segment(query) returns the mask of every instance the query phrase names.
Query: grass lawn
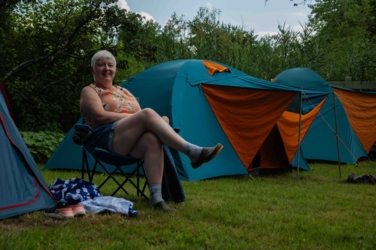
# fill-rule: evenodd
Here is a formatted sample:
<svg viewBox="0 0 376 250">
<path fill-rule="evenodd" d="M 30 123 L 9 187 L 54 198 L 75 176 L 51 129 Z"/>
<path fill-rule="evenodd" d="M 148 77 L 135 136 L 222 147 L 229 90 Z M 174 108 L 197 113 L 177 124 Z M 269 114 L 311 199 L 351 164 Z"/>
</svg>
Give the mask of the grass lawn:
<svg viewBox="0 0 376 250">
<path fill-rule="evenodd" d="M 376 186 L 369 184 L 350 184 L 346 182 L 347 176 L 352 173 L 359 175 L 368 173 L 376 176 L 376 162 L 362 162 L 359 166 L 349 165 L 341 165 L 341 178 L 338 165 L 320 164 L 310 164 L 312 172 L 292 172 L 280 175 L 260 177 L 229 177 L 193 182 L 182 182 L 187 201 L 179 204 L 169 203 L 177 210 L 172 213 L 164 213 L 153 209 L 144 198 L 137 197 L 135 193 L 128 195 L 119 192 L 117 196 L 133 201 L 135 210 L 139 212 L 138 216 L 133 218 L 118 214 L 88 214 L 84 217 L 65 220 L 58 220 L 50 218 L 40 211 L 0 221 L 0 249 L 144 249 L 376 249 Z M 79 172 L 47 171 L 41 171 L 48 185 L 58 177 L 65 179 L 80 176 Z M 103 195 L 109 195 L 114 186 L 110 183 L 101 190 Z"/>
</svg>

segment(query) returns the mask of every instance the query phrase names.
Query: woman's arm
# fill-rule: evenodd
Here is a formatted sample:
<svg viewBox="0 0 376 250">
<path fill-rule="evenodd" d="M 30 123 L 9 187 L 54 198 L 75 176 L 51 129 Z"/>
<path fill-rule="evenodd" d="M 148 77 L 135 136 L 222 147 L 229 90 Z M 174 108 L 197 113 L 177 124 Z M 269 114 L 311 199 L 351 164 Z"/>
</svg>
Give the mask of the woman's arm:
<svg viewBox="0 0 376 250">
<path fill-rule="evenodd" d="M 103 124 L 113 122 L 129 116 L 133 114 L 124 113 L 120 113 L 110 112 L 103 109 L 102 103 L 96 91 L 87 85 L 82 91 L 81 93 L 80 100 L 80 107 L 82 111 L 93 119 L 96 123 L 101 124 Z"/>
</svg>

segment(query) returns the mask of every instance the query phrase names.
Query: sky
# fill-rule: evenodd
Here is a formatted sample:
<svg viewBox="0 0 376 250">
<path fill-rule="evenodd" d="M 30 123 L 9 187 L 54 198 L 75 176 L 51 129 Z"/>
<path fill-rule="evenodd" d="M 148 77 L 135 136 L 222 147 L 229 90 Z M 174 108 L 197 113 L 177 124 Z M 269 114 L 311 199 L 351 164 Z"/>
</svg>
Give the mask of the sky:
<svg viewBox="0 0 376 250">
<path fill-rule="evenodd" d="M 195 17 L 200 7 L 207 7 L 210 11 L 214 8 L 221 11 L 219 18 L 221 22 L 238 26 L 243 26 L 246 31 L 254 30 L 255 33 L 261 36 L 267 34 L 274 34 L 278 33 L 278 25 L 289 27 L 293 30 L 298 31 L 302 30 L 301 24 L 304 26 L 308 20 L 308 16 L 311 10 L 306 4 L 301 4 L 304 0 L 270 0 L 265 4 L 265 0 L 118 0 L 118 6 L 129 11 L 139 13 L 148 20 L 153 20 L 163 26 L 175 11 L 178 16 L 184 15 L 186 19 L 191 20 Z M 308 3 L 314 3 L 314 0 L 309 0 Z M 293 6 L 295 2 L 298 6 Z"/>
</svg>

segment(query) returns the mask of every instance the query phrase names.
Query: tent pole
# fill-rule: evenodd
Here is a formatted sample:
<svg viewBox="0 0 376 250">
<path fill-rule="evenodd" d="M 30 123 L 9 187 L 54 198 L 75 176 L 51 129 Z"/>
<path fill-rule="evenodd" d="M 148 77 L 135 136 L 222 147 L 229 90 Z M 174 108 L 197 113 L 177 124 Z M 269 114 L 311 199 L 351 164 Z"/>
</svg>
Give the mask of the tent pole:
<svg viewBox="0 0 376 250">
<path fill-rule="evenodd" d="M 341 171 L 340 154 L 339 142 L 338 127 L 338 123 L 336 109 L 336 103 L 335 94 L 333 93 L 334 112 L 335 119 L 336 133 L 336 138 L 337 150 L 338 158 L 339 174 L 340 179 L 341 177 Z"/>
<path fill-rule="evenodd" d="M 298 135 L 298 156 L 297 173 L 296 180 L 299 181 L 299 177 L 300 161 L 300 157 L 301 151 L 300 153 L 301 148 L 300 144 L 301 128 L 302 109 L 302 89 L 300 93 L 299 92 L 300 101 L 300 105 L 299 118 Z"/>
</svg>

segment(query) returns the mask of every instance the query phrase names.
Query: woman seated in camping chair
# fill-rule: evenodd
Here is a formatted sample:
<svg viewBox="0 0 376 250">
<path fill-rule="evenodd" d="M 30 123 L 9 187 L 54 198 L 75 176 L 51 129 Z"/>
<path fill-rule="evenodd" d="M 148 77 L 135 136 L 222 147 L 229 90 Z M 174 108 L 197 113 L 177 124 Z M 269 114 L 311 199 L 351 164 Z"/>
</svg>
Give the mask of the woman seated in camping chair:
<svg viewBox="0 0 376 250">
<path fill-rule="evenodd" d="M 153 110 L 149 108 L 141 109 L 137 100 L 129 91 L 122 87 L 113 85 L 113 81 L 116 71 L 116 61 L 113 55 L 105 49 L 96 53 L 92 58 L 91 63 L 91 67 L 95 82 L 83 88 L 80 99 L 80 109 L 86 124 L 94 131 L 94 136 L 88 136 L 89 143 L 95 136 L 96 140 L 96 146 L 121 155 L 129 155 L 135 158 L 144 159 L 144 169 L 148 182 L 150 194 L 150 202 L 154 207 L 165 211 L 169 211 L 173 210 L 164 201 L 162 197 L 161 185 L 162 181 L 164 162 L 162 145 L 164 144 L 187 155 L 191 161 L 191 166 L 196 169 L 206 162 L 210 161 L 222 150 L 223 146 L 219 143 L 212 147 L 202 147 L 189 143 L 176 133 L 170 125 L 167 117 L 162 117 Z"/>
</svg>

